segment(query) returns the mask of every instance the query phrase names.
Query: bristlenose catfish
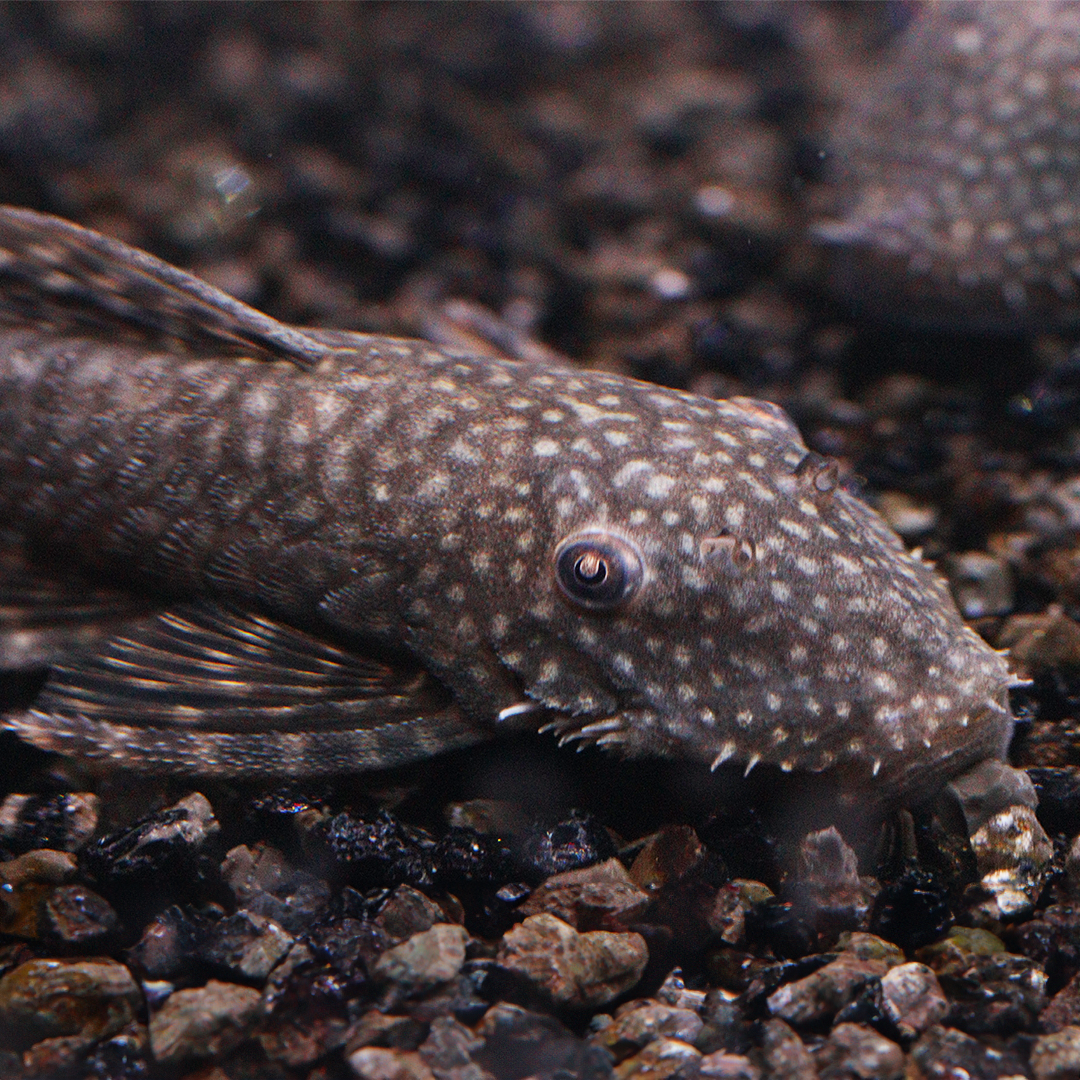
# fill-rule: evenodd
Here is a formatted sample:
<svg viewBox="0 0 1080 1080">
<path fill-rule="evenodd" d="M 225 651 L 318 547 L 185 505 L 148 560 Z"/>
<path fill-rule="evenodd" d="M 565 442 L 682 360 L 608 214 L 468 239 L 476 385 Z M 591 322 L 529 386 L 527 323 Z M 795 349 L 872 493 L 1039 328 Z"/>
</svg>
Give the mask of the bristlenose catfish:
<svg viewBox="0 0 1080 1080">
<path fill-rule="evenodd" d="M 942 581 L 861 501 L 837 485 L 836 465 L 810 451 L 779 407 L 747 398 L 717 401 L 605 373 L 446 352 L 420 341 L 285 326 L 154 257 L 52 216 L 0 208 L 0 668 L 50 671 L 34 706 L 1 721 L 35 746 L 105 764 L 155 771 L 226 775 L 306 775 L 387 768 L 531 726 L 626 753 L 835 773 L 842 785 L 886 801 L 909 798 L 1005 750 L 1013 727 L 1005 692 L 1013 681 L 1002 658 L 964 625 Z"/>
</svg>

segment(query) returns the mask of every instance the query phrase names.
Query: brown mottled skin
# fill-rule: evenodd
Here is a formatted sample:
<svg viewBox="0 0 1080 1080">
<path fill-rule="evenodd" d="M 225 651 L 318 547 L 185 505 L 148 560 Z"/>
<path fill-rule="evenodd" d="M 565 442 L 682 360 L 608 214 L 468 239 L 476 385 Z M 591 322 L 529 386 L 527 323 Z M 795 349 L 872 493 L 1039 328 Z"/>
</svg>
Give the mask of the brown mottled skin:
<svg viewBox="0 0 1080 1080">
<path fill-rule="evenodd" d="M 1063 0 L 980 2 L 946 0 L 915 5 L 911 23 L 848 92 L 848 100 L 832 126 L 830 203 L 810 232 L 827 248 L 831 285 L 860 313 L 934 328 L 994 333 L 1080 326 L 1080 4 Z"/>
<path fill-rule="evenodd" d="M 778 407 L 747 399 L 715 401 L 607 374 L 444 353 L 423 342 L 284 327 L 151 257 L 52 217 L 0 208 L 0 664 L 13 669 L 50 665 L 50 677 L 34 708 L 3 721 L 34 745 L 126 766 L 199 773 L 296 774 L 381 768 L 492 737 L 505 729 L 541 726 L 630 753 L 830 772 L 886 801 L 910 796 L 1005 750 L 1013 723 L 1004 700 L 1010 677 L 1003 660 L 963 624 L 942 582 L 859 500 L 836 485 L 835 466 L 811 453 Z"/>
</svg>

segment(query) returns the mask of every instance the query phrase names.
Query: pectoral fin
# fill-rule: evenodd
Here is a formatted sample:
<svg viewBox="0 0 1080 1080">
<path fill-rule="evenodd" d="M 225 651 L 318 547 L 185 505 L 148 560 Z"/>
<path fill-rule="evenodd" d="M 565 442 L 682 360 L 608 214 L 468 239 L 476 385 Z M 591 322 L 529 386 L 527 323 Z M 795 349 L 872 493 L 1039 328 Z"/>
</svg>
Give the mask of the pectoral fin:
<svg viewBox="0 0 1080 1080">
<path fill-rule="evenodd" d="M 133 620 L 151 614 L 148 606 L 127 593 L 38 569 L 26 560 L 17 549 L 0 548 L 0 671 L 15 671 L 46 667 L 73 651 L 89 649 Z"/>
<path fill-rule="evenodd" d="M 150 771 L 229 775 L 248 774 L 309 775 L 392 767 L 489 738 L 491 731 L 466 719 L 443 688 L 416 665 L 386 663 L 259 614 L 228 605 L 201 602 L 179 606 L 137 621 L 91 648 L 55 664 L 33 709 L 4 719 L 3 724 L 43 749 Z"/>
</svg>

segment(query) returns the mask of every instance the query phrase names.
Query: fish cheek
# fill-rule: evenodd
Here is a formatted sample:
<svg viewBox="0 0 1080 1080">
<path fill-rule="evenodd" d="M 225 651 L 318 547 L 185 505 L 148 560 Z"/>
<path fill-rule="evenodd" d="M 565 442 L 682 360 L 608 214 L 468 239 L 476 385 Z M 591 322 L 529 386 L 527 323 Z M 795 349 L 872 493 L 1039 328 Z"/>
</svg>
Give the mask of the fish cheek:
<svg viewBox="0 0 1080 1080">
<path fill-rule="evenodd" d="M 603 633 L 602 618 L 571 616 L 558 619 L 559 626 L 545 624 L 533 618 L 521 621 L 500 638 L 495 645 L 500 660 L 521 682 L 528 697 L 562 713 L 577 716 L 608 716 L 619 710 L 619 703 L 615 690 L 605 676 L 601 667 L 574 644 L 574 638 L 584 628 L 586 634 Z M 582 624 L 575 629 L 573 623 Z"/>
</svg>

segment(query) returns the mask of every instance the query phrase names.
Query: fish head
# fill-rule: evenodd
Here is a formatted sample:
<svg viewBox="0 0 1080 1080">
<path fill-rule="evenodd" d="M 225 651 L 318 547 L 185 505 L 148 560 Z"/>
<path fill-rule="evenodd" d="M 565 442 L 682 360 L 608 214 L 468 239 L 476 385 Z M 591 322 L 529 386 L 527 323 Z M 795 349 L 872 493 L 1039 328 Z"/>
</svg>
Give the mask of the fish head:
<svg viewBox="0 0 1080 1080">
<path fill-rule="evenodd" d="M 623 380 L 618 393 L 634 423 L 600 424 L 572 442 L 595 450 L 594 461 L 579 454 L 549 464 L 536 487 L 549 542 L 521 589 L 504 597 L 496 650 L 530 695 L 559 716 L 554 726 L 564 738 L 591 741 L 634 755 L 681 757 L 707 762 L 770 763 L 786 771 L 844 771 L 888 803 L 929 789 L 987 757 L 1003 757 L 1013 725 L 1005 696 L 1011 678 L 1001 657 L 964 625 L 943 581 L 901 542 L 874 511 L 838 483 L 836 464 L 806 449 L 793 422 L 777 406 L 748 399 L 714 401 Z"/>
</svg>

